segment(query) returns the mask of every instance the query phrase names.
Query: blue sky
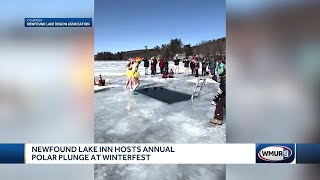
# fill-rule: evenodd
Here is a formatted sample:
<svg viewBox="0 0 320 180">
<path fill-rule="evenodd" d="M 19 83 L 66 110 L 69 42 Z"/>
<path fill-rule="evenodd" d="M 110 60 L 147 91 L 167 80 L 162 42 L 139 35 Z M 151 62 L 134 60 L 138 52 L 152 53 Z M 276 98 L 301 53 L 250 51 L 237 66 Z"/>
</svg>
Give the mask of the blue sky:
<svg viewBox="0 0 320 180">
<path fill-rule="evenodd" d="M 181 38 L 184 44 L 188 44 L 195 45 L 203 40 L 207 40 L 219 38 L 226 36 L 226 4 L 225 0 L 95 0 L 95 13 L 94 17 L 95 37 L 95 53 L 102 51 L 108 51 L 113 52 L 142 49 L 146 46 L 150 48 L 167 43 L 174 38 Z"/>
</svg>

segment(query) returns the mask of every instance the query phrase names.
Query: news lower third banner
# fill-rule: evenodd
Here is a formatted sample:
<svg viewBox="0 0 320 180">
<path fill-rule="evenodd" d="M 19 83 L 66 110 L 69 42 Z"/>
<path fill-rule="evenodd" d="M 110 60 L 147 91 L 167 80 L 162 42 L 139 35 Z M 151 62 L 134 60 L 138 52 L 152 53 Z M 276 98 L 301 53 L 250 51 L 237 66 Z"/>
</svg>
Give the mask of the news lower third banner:
<svg viewBox="0 0 320 180">
<path fill-rule="evenodd" d="M 269 163 L 307 164 L 316 164 L 320 163 L 320 144 L 0 144 L 0 163 L 5 164 L 246 164 Z"/>
<path fill-rule="evenodd" d="M 92 18 L 25 18 L 25 23 L 24 21 L 25 27 L 92 27 Z"/>
</svg>

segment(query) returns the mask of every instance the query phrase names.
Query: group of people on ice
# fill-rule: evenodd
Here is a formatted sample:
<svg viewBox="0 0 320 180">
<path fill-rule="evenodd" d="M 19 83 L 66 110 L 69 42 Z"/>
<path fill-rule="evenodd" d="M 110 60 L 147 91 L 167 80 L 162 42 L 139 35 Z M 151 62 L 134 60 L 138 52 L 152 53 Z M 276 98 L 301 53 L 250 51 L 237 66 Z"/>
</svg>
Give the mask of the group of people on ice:
<svg viewBox="0 0 320 180">
<path fill-rule="evenodd" d="M 199 77 L 199 73 L 200 67 L 201 65 L 201 76 L 206 76 L 210 74 L 210 73 L 215 77 L 219 76 L 219 75 L 218 71 L 221 65 L 223 65 L 222 61 L 220 59 L 219 61 L 212 58 L 213 59 L 203 58 L 201 61 L 200 58 L 196 56 L 192 56 L 194 57 L 188 57 L 181 59 L 175 57 L 173 60 L 174 68 L 169 69 L 169 63 L 168 59 L 159 59 L 159 60 L 155 57 L 150 58 L 152 59 L 144 58 L 143 59 L 145 71 L 145 75 L 149 75 L 149 67 L 151 70 L 151 75 L 156 75 L 157 73 L 157 66 L 158 64 L 160 70 L 160 74 L 163 74 L 163 78 L 172 77 L 173 77 L 175 73 L 176 75 L 179 74 L 179 68 L 180 62 L 182 62 L 184 66 L 184 74 L 185 76 L 189 76 L 189 72 L 191 68 L 191 75 L 197 77 Z"/>
<path fill-rule="evenodd" d="M 199 61 L 198 57 L 192 57 L 192 59 L 187 58 L 183 58 L 182 62 L 184 63 L 184 75 L 187 76 L 189 75 L 189 70 L 190 68 L 193 76 L 198 77 L 199 75 L 200 63 L 202 70 L 202 76 L 207 76 L 220 83 L 219 87 L 220 89 L 218 94 L 213 98 L 212 105 L 216 105 L 214 118 L 209 122 L 219 125 L 223 125 L 223 114 L 225 108 L 226 92 L 226 68 L 225 63 L 226 63 L 224 58 L 218 60 L 212 59 L 203 58 L 203 60 Z M 138 88 L 140 84 L 139 79 L 140 75 L 138 71 L 140 64 L 143 60 L 145 69 L 145 75 L 148 75 L 148 70 L 151 63 L 151 74 L 154 75 L 156 74 L 156 65 L 158 64 L 158 60 L 156 58 L 152 58 L 150 61 L 146 58 L 137 57 L 135 58 L 130 58 L 127 67 L 126 74 L 128 78 L 125 88 L 133 91 Z M 164 59 L 160 59 L 159 62 L 160 72 L 163 78 L 173 78 L 175 74 L 179 74 L 179 67 L 180 59 L 174 58 L 174 70 L 171 68 L 168 74 L 169 64 L 168 60 Z M 208 67 L 209 72 L 206 71 Z"/>
</svg>

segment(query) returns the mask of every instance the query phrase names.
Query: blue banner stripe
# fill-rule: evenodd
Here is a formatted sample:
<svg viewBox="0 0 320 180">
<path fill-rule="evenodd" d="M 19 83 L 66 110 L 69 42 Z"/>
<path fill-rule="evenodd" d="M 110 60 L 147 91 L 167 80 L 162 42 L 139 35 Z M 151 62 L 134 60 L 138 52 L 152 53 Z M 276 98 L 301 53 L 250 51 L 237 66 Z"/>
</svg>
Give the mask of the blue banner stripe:
<svg viewBox="0 0 320 180">
<path fill-rule="evenodd" d="M 296 163 L 299 164 L 319 164 L 320 162 L 320 144 L 296 144 Z"/>
<path fill-rule="evenodd" d="M 0 164 L 5 164 L 3 163 L 12 164 L 23 164 L 25 163 L 24 160 L 25 159 L 24 148 L 25 147 L 24 144 L 0 144 Z"/>
</svg>

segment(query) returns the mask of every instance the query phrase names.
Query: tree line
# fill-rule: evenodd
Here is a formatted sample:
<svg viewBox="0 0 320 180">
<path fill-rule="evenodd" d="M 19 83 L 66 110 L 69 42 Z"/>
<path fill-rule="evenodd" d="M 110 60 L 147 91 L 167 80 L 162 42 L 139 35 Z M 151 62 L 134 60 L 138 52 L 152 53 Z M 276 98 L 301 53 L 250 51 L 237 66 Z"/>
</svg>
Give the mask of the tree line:
<svg viewBox="0 0 320 180">
<path fill-rule="evenodd" d="M 167 44 L 162 44 L 161 46 L 157 46 L 151 49 L 145 49 L 130 51 L 124 51 L 115 53 L 107 52 L 108 51 L 99 52 L 95 55 L 94 59 L 99 61 L 112 60 L 125 60 L 131 57 L 137 57 L 137 56 L 149 58 L 154 57 L 159 57 L 164 58 L 171 59 L 177 54 L 184 54 L 187 56 L 202 55 L 206 57 L 211 57 L 223 54 L 225 54 L 226 48 L 226 38 L 214 39 L 216 40 L 203 41 L 193 46 L 189 44 L 185 44 L 178 38 L 169 40 L 171 41 Z"/>
</svg>

